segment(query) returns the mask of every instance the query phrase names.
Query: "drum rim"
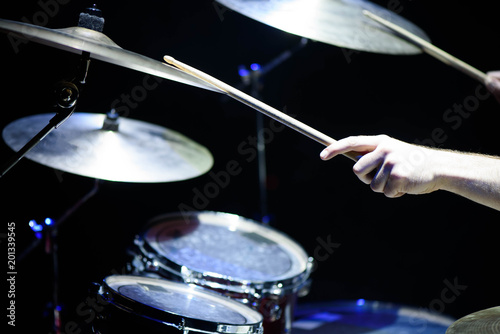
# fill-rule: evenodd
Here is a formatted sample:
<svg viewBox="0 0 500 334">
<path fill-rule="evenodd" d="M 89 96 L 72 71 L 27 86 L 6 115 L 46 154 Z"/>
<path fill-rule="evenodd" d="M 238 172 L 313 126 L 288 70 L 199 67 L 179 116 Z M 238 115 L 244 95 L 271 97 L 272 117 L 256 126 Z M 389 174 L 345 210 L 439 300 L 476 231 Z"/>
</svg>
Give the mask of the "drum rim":
<svg viewBox="0 0 500 334">
<path fill-rule="evenodd" d="M 206 285 L 216 289 L 228 289 L 236 293 L 265 294 L 269 293 L 276 294 L 281 294 L 289 292 L 289 290 L 295 290 L 307 282 L 313 268 L 313 258 L 309 257 L 301 245 L 292 238 L 284 233 L 272 227 L 259 225 L 256 221 L 242 216 L 225 212 L 213 211 L 186 211 L 184 212 L 173 212 L 156 216 L 149 221 L 141 232 L 136 237 L 136 243 L 143 255 L 153 261 L 153 266 L 157 267 L 160 271 L 164 270 L 179 277 L 185 282 Z M 192 269 L 173 261 L 158 252 L 146 238 L 147 234 L 151 228 L 167 220 L 172 220 L 186 216 L 213 215 L 219 218 L 229 217 L 243 223 L 249 223 L 271 231 L 280 237 L 286 239 L 288 244 L 286 250 L 289 255 L 298 254 L 302 257 L 298 261 L 301 268 L 292 275 L 288 272 L 272 280 L 251 280 L 227 276 L 211 272 L 204 272 Z M 289 251 L 290 244 L 294 252 Z"/>
<path fill-rule="evenodd" d="M 236 301 L 195 285 L 171 281 L 159 278 L 148 277 L 136 275 L 109 275 L 103 279 L 98 292 L 105 301 L 114 306 L 126 312 L 134 314 L 176 328 L 181 331 L 191 331 L 203 333 L 218 333 L 237 334 L 242 333 L 247 334 L 251 333 L 262 334 L 263 317 L 260 313 L 245 305 Z M 249 322 L 245 324 L 235 324 L 227 322 L 213 321 L 188 317 L 168 310 L 164 310 L 142 303 L 122 294 L 111 286 L 111 280 L 120 280 L 118 279 L 134 280 L 134 282 L 144 282 L 155 285 L 169 285 L 177 288 L 186 289 L 186 292 L 193 292 L 198 296 L 205 296 L 209 299 L 215 299 L 223 304 L 230 305 L 235 308 L 233 310 L 244 317 Z"/>
</svg>

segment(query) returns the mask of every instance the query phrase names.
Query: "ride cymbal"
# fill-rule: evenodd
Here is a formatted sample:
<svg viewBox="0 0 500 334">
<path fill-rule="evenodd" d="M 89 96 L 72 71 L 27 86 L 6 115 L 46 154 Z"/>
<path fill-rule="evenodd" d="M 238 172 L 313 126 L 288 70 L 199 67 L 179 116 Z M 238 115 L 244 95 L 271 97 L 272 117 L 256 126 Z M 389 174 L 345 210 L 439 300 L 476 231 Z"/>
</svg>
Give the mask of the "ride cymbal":
<svg viewBox="0 0 500 334">
<path fill-rule="evenodd" d="M 213 158 L 210 152 L 204 147 L 179 133 L 157 125 L 126 118 L 118 118 L 119 125 L 104 114 L 74 113 L 66 122 L 49 134 L 34 148 L 25 157 L 43 165 L 67 172 L 83 176 L 112 181 L 145 183 L 168 182 L 190 179 L 205 173 L 213 166 Z M 54 114 L 40 114 L 22 118 L 8 124 L 3 131 L 3 138 L 9 147 L 17 151 L 48 123 Z M 108 130 L 102 128 L 105 120 Z"/>
</svg>

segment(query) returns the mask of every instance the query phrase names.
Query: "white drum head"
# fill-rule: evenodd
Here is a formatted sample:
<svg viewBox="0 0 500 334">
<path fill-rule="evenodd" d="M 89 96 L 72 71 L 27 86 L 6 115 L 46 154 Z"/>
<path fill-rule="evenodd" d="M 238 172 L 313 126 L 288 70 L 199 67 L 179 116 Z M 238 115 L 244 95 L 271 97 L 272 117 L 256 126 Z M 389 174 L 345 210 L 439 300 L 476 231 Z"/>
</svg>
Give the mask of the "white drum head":
<svg viewBox="0 0 500 334">
<path fill-rule="evenodd" d="M 261 314 L 238 302 L 211 292 L 199 287 L 160 279 L 138 276 L 114 275 L 107 277 L 104 281 L 110 302 L 123 309 L 131 311 L 135 314 L 162 322 L 177 326 L 183 324 L 190 330 L 195 331 L 209 330 L 215 332 L 217 328 L 225 328 L 217 332 L 235 333 L 245 332 L 260 328 L 263 319 Z M 198 329 L 193 323 L 197 324 Z"/>
<path fill-rule="evenodd" d="M 234 280 L 254 282 L 265 282 L 286 280 L 308 271 L 308 257 L 304 251 L 299 245 L 284 234 L 255 222 L 232 214 L 212 212 L 194 212 L 185 214 L 169 215 L 155 219 L 144 237 L 146 242 L 161 256 L 178 265 L 200 273 L 228 278 Z"/>
</svg>

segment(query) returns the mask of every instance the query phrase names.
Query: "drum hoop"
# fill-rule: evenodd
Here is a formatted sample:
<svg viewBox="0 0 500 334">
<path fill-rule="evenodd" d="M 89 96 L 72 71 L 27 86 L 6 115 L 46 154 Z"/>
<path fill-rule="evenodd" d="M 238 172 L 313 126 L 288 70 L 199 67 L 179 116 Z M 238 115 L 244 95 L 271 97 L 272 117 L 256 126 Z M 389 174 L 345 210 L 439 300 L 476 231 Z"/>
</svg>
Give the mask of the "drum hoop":
<svg viewBox="0 0 500 334">
<path fill-rule="evenodd" d="M 107 282 L 108 279 L 121 277 L 134 278 L 140 280 L 145 280 L 151 282 L 168 282 L 168 284 L 181 285 L 206 295 L 211 295 L 220 298 L 224 298 L 219 295 L 196 286 L 167 281 L 155 278 L 131 275 L 112 275 L 105 278 L 102 283 L 99 293 L 107 302 L 124 311 L 159 322 L 182 331 L 191 331 L 205 333 L 238 334 L 243 333 L 252 334 L 262 334 L 262 323 L 263 319 L 261 314 L 247 307 L 245 312 L 252 313 L 256 317 L 260 319 L 260 322 L 245 324 L 228 324 L 214 321 L 192 318 L 171 312 L 167 310 L 163 310 L 147 305 L 121 294 L 113 288 Z M 238 303 L 229 299 L 224 299 L 225 301 Z"/>
<path fill-rule="evenodd" d="M 294 240 L 280 231 L 270 227 L 266 227 L 286 239 L 305 256 L 305 267 L 302 271 L 291 277 L 269 281 L 253 281 L 232 277 L 211 272 L 203 272 L 188 268 L 169 259 L 163 255 L 158 253 L 156 249 L 146 240 L 146 235 L 152 227 L 166 220 L 181 217 L 185 215 L 189 216 L 205 214 L 221 217 L 237 217 L 238 220 L 245 222 L 256 223 L 254 221 L 237 215 L 222 212 L 206 211 L 190 211 L 181 213 L 177 212 L 161 215 L 154 218 L 149 222 L 141 233 L 136 238 L 136 244 L 144 257 L 152 261 L 156 270 L 177 276 L 186 283 L 192 283 L 204 286 L 208 286 L 218 289 L 225 289 L 235 293 L 240 293 L 252 295 L 283 295 L 292 292 L 294 292 L 307 282 L 312 271 L 314 258 L 308 257 L 305 252 L 299 244 Z"/>
</svg>

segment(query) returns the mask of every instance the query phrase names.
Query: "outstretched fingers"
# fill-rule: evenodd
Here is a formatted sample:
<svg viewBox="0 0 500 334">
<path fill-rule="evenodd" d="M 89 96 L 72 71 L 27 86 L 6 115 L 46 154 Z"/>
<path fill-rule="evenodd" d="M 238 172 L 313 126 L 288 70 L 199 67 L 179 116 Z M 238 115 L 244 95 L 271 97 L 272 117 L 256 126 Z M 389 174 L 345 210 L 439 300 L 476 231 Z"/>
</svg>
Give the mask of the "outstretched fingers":
<svg viewBox="0 0 500 334">
<path fill-rule="evenodd" d="M 353 136 L 344 138 L 335 142 L 327 147 L 321 152 L 320 156 L 322 160 L 328 160 L 340 154 L 343 154 L 349 152 L 359 152 L 361 156 L 366 153 L 374 150 L 384 139 L 389 137 L 383 135 L 377 136 Z"/>
</svg>

